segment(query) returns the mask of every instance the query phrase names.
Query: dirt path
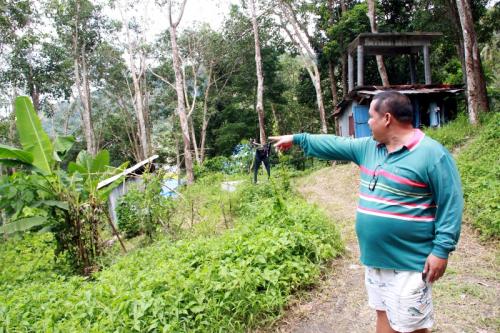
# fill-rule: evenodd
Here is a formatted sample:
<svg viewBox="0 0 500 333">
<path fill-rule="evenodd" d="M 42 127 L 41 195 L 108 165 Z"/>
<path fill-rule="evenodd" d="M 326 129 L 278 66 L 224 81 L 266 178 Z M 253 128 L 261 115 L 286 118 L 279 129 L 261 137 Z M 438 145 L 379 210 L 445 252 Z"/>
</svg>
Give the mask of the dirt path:
<svg viewBox="0 0 500 333">
<path fill-rule="evenodd" d="M 323 279 L 313 291 L 296 297 L 292 300 L 283 317 L 266 331 L 271 332 L 316 333 L 325 332 L 374 332 L 375 313 L 368 307 L 364 287 L 364 270 L 358 261 L 359 251 L 354 229 L 354 218 L 358 185 L 358 169 L 352 164 L 336 166 L 320 170 L 298 181 L 296 186 L 300 193 L 310 202 L 316 204 L 324 210 L 341 229 L 347 250 L 343 257 L 334 261 L 326 271 Z M 500 332 L 500 247 L 496 244 L 486 246 L 480 244 L 468 225 L 464 225 L 459 245 L 456 252 L 451 256 L 446 274 L 433 288 L 436 317 L 436 324 L 432 332 L 464 332 L 487 333 Z"/>
</svg>

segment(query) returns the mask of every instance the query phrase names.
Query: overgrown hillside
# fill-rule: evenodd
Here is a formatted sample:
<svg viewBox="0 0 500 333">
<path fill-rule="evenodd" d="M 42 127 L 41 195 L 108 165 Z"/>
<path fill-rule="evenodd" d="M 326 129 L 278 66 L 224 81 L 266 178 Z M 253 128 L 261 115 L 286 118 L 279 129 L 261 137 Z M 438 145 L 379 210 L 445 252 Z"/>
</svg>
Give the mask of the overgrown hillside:
<svg viewBox="0 0 500 333">
<path fill-rule="evenodd" d="M 484 116 L 480 126 L 474 128 L 467 121 L 464 115 L 440 129 L 426 130 L 427 134 L 444 144 L 450 150 L 457 150 L 455 157 L 461 176 L 465 202 L 465 217 L 481 234 L 485 238 L 500 239 L 500 169 L 500 113 L 493 113 Z"/>
<path fill-rule="evenodd" d="M 185 331 L 204 332 L 209 331 L 240 332 L 275 317 L 293 292 L 317 282 L 322 264 L 338 255 L 343 247 L 338 233 L 330 221 L 314 207 L 293 196 L 285 177 L 275 177 L 286 180 L 257 185 L 243 183 L 233 197 L 233 218 L 230 229 L 209 232 L 187 234 L 179 240 L 164 239 L 121 258 L 114 264 L 93 276 L 91 280 L 68 275 L 64 262 L 54 263 L 54 242 L 50 234 L 28 234 L 21 240 L 1 243 L 0 255 L 0 331 L 65 332 L 148 332 L 152 331 L 175 332 Z M 220 193 L 219 176 L 213 181 L 205 181 L 198 189 L 199 193 Z M 221 199 L 214 196 L 206 202 Z"/>
</svg>

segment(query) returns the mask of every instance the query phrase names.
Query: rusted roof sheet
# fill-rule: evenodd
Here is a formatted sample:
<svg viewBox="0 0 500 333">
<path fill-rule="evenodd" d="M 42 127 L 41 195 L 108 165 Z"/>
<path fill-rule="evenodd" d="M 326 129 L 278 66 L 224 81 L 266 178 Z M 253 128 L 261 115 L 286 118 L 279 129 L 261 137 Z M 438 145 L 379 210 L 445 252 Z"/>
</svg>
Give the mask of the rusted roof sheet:
<svg viewBox="0 0 500 333">
<path fill-rule="evenodd" d="M 412 85 L 393 85 L 385 87 L 383 86 L 363 86 L 357 87 L 348 93 L 344 100 L 337 104 L 332 115 L 337 116 L 341 114 L 346 106 L 353 100 L 370 99 L 375 95 L 381 92 L 390 90 L 399 92 L 405 95 L 435 95 L 439 94 L 448 95 L 455 95 L 464 91 L 462 85 L 433 84 L 433 85 L 416 84 Z"/>
</svg>

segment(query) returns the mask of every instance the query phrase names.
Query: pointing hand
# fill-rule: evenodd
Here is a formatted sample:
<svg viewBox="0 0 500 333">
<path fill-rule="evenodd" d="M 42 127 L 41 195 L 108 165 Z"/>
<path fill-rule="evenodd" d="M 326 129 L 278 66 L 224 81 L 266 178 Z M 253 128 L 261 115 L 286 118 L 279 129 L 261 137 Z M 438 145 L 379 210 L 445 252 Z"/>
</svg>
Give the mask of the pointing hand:
<svg viewBox="0 0 500 333">
<path fill-rule="evenodd" d="M 279 151 L 284 151 L 290 149 L 293 144 L 293 135 L 284 135 L 280 136 L 273 136 L 269 137 L 269 139 L 273 144 L 274 142 L 274 147 Z"/>
</svg>

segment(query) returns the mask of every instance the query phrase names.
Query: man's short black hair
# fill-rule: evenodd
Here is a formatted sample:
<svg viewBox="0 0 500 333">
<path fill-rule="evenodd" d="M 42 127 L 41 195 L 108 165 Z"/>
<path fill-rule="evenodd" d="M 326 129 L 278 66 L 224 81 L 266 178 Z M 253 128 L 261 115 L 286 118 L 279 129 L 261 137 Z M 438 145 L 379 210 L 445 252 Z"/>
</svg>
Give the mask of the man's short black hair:
<svg viewBox="0 0 500 333">
<path fill-rule="evenodd" d="M 375 111 L 379 113 L 384 112 L 390 113 L 394 118 L 400 122 L 405 123 L 412 123 L 413 119 L 413 108 L 410 99 L 405 95 L 395 91 L 386 91 L 379 93 L 373 97 L 373 102 L 375 102 Z"/>
</svg>

